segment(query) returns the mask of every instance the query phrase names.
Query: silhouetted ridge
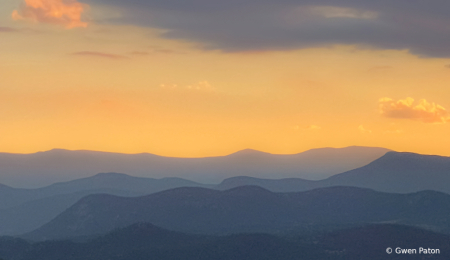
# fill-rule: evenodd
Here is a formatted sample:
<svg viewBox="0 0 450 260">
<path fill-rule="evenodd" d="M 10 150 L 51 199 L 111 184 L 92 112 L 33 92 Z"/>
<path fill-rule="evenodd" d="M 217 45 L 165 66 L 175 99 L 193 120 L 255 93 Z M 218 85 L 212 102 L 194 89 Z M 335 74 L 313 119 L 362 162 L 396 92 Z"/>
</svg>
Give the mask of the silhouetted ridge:
<svg viewBox="0 0 450 260">
<path fill-rule="evenodd" d="M 450 236 L 440 234 L 417 228 L 399 225 L 385 224 L 362 226 L 355 228 L 347 228 L 332 232 L 315 233 L 307 235 L 303 233 L 299 239 L 294 236 L 285 237 L 266 234 L 235 234 L 227 236 L 208 236 L 187 234 L 166 230 L 148 223 L 138 223 L 123 228 L 117 229 L 105 235 L 90 240 L 86 242 L 56 241 L 48 241 L 32 244 L 20 239 L 0 239 L 0 258 L 15 260 L 81 260 L 142 259 L 177 260 L 228 260 L 232 259 L 259 260 L 297 260 L 301 259 L 316 260 L 347 260 L 351 259 L 366 260 L 406 259 L 419 260 L 429 259 L 442 260 L 448 260 L 450 255 Z M 396 248 L 440 248 L 440 255 L 399 255 L 395 254 L 387 255 L 386 251 L 387 247 Z"/>
<path fill-rule="evenodd" d="M 253 185 L 250 185 L 246 186 L 242 186 L 234 188 L 227 190 L 224 191 L 225 194 L 244 195 L 253 194 L 251 195 L 260 194 L 273 194 L 273 192 L 259 186 Z"/>
<path fill-rule="evenodd" d="M 296 229 L 305 229 L 322 225 L 358 225 L 366 223 L 380 223 L 391 222 L 426 227 L 444 232 L 450 232 L 450 195 L 442 193 L 424 191 L 419 193 L 407 194 L 396 194 L 376 192 L 372 190 L 352 187 L 331 187 L 296 193 L 274 193 L 256 186 L 246 186 L 224 191 L 211 190 L 203 188 L 179 188 L 137 198 L 125 198 L 107 195 L 92 195 L 84 198 L 50 222 L 26 236 L 31 239 L 56 239 L 68 237 L 100 234 L 139 222 L 148 222 L 163 228 L 182 232 L 206 234 L 224 234 L 246 232 L 279 232 Z"/>
<path fill-rule="evenodd" d="M 447 259 L 450 254 L 448 251 L 450 239 L 449 236 L 413 227 L 400 225 L 386 224 L 381 225 L 372 225 L 361 227 L 342 230 L 323 235 L 316 243 L 320 244 L 333 251 L 345 253 L 348 257 L 343 259 L 389 259 Z M 397 255 L 395 252 L 391 255 L 387 256 L 386 251 L 387 247 L 395 249 L 398 248 L 416 249 L 418 254 L 409 255 Z M 437 248 L 441 250 L 441 254 L 433 255 L 419 254 L 419 247 L 426 248 Z"/>
<path fill-rule="evenodd" d="M 15 189 L 11 187 L 0 183 L 0 189 Z"/>
<path fill-rule="evenodd" d="M 330 194 L 337 195 L 341 194 L 356 195 L 377 194 L 380 193 L 371 189 L 365 188 L 346 186 L 333 186 L 331 187 L 319 188 L 310 190 L 308 191 L 302 192 L 302 194 Z"/>
<path fill-rule="evenodd" d="M 417 169 L 417 167 L 422 168 L 431 168 L 429 169 L 437 168 L 441 168 L 444 166 L 450 166 L 450 158 L 448 157 L 432 155 L 425 155 L 413 153 L 405 152 L 394 152 L 390 151 L 392 152 L 388 152 L 383 156 L 369 164 L 368 165 L 388 166 L 394 169 L 397 167 L 399 169 Z"/>
<path fill-rule="evenodd" d="M 132 177 L 132 176 L 122 173 L 109 172 L 107 173 L 99 173 L 93 176 L 93 178 L 123 178 Z"/>
<path fill-rule="evenodd" d="M 95 173 L 119 172 L 139 177 L 149 177 L 159 179 L 167 176 L 183 178 L 204 183 L 218 183 L 227 178 L 244 174 L 248 176 L 263 178 L 292 178 L 299 177 L 309 179 L 321 179 L 352 169 L 363 166 L 385 154 L 388 150 L 383 148 L 363 147 L 351 148 L 327 148 L 295 154 L 274 154 L 248 149 L 224 156 L 197 158 L 185 158 L 167 157 L 144 153 L 140 154 L 126 154 L 80 150 L 74 151 L 56 149 L 50 151 L 31 154 L 14 154 L 0 153 L 0 182 L 9 185 L 20 187 L 38 187 L 53 183 L 88 177 Z"/>
<path fill-rule="evenodd" d="M 148 195 L 142 198 L 150 197 L 165 196 L 189 196 L 191 197 L 196 196 L 209 196 L 214 194 L 218 194 L 221 192 L 215 190 L 206 188 L 198 187 L 181 187 L 177 188 L 166 190 L 156 193 Z"/>
<path fill-rule="evenodd" d="M 408 153 L 388 152 L 382 157 L 363 167 L 333 176 L 321 182 L 320 185 L 325 186 L 334 186 L 338 185 L 353 186 L 375 189 L 379 191 L 390 192 L 409 193 L 424 190 L 433 190 L 450 193 L 450 186 L 447 184 L 450 183 L 450 158 L 441 156 L 423 155 Z"/>
<path fill-rule="evenodd" d="M 226 157 L 241 156 L 257 156 L 272 155 L 272 154 L 256 150 L 252 149 L 244 149 L 231 154 Z"/>
</svg>

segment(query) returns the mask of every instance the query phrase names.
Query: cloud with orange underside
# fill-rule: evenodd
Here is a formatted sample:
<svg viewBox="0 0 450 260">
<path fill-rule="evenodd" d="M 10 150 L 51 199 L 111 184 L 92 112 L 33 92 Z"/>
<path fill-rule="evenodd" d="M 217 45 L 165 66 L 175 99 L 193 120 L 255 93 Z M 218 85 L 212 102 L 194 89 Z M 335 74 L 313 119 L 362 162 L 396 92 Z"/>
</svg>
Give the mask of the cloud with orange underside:
<svg viewBox="0 0 450 260">
<path fill-rule="evenodd" d="M 88 5 L 77 2 L 77 0 L 26 0 L 19 9 L 13 11 L 12 16 L 13 20 L 30 20 L 38 23 L 42 23 L 62 25 L 68 29 L 79 27 L 87 27 L 88 23 L 81 20 L 83 12 L 88 8 Z"/>
<path fill-rule="evenodd" d="M 423 99 L 418 102 L 418 104 L 414 104 L 414 99 L 410 97 L 402 100 L 396 101 L 392 99 L 388 98 L 381 98 L 379 101 L 379 107 L 381 115 L 389 118 L 408 119 L 415 120 L 427 123 L 445 123 L 450 122 L 450 116 L 445 108 L 433 102 L 428 102 L 427 100 Z"/>
</svg>

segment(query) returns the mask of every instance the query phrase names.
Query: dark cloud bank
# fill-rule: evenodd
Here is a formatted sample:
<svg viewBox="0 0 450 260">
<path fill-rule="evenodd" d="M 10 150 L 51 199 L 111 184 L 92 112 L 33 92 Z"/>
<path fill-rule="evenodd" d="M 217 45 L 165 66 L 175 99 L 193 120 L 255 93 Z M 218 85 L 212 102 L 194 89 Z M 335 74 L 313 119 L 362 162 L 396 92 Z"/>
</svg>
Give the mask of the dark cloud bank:
<svg viewBox="0 0 450 260">
<path fill-rule="evenodd" d="M 141 0 L 84 0 L 89 3 L 113 5 L 122 9 L 124 16 L 120 19 L 112 22 L 159 28 L 166 30 L 164 36 L 168 38 L 183 39 L 201 43 L 206 49 L 217 49 L 225 51 L 243 51 L 284 50 L 340 44 L 355 45 L 366 48 L 409 50 L 416 55 L 428 57 L 450 57 L 450 1 L 444 0 L 413 1 L 407 0 L 265 0 Z"/>
</svg>

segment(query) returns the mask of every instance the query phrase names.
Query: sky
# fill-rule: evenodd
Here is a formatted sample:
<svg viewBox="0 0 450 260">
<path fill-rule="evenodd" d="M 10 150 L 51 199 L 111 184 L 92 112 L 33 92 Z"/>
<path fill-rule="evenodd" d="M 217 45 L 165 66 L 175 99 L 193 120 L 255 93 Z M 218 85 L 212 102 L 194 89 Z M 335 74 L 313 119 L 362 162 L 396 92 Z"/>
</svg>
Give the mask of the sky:
<svg viewBox="0 0 450 260">
<path fill-rule="evenodd" d="M 224 155 L 248 148 L 279 154 L 292 154 L 319 147 L 376 146 L 401 151 L 450 156 L 450 52 L 450 2 L 441 0 L 416 1 L 400 0 L 238 0 L 221 1 L 213 0 L 1 0 L 0 5 L 0 152 L 31 153 L 55 148 L 133 153 L 147 152 L 165 156 L 196 157 Z"/>
</svg>

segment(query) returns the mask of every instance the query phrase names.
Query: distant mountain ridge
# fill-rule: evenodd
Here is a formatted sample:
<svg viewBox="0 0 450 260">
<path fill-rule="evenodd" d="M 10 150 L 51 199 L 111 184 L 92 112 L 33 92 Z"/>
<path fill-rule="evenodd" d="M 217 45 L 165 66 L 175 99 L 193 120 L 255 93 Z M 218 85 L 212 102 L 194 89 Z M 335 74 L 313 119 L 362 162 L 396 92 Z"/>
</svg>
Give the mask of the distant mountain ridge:
<svg viewBox="0 0 450 260">
<path fill-rule="evenodd" d="M 335 175 L 323 180 L 314 181 L 295 178 L 274 180 L 255 178 L 245 176 L 226 179 L 215 188 L 223 190 L 245 185 L 257 185 L 276 192 L 291 192 L 304 191 L 318 188 L 338 186 L 348 186 L 373 189 L 377 191 L 395 193 L 408 193 L 429 190 L 444 192 L 450 194 L 450 157 L 416 154 L 412 153 L 388 152 L 383 156 L 376 160 L 362 167 Z"/>
<path fill-rule="evenodd" d="M 154 178 L 177 177 L 203 183 L 218 183 L 227 178 L 243 175 L 262 178 L 282 178 L 293 177 L 311 179 L 322 179 L 346 171 L 363 166 L 380 157 L 390 150 L 384 148 L 360 147 L 353 146 L 344 148 L 322 148 L 309 150 L 298 154 L 286 155 L 271 154 L 248 149 L 225 156 L 198 158 L 178 158 L 166 157 L 150 154 L 127 154 L 87 151 L 71 151 L 59 149 L 31 154 L 16 154 L 0 153 L 0 183 L 16 187 L 36 188 L 59 182 L 88 177 L 100 172 L 122 172 L 133 176 Z"/>
<path fill-rule="evenodd" d="M 211 188 L 219 190 L 227 190 L 241 186 L 246 186 L 250 185 L 262 187 L 273 192 L 298 192 L 327 187 L 340 186 L 348 186 L 373 189 L 373 190 L 394 193 L 408 193 L 429 190 L 444 192 L 450 194 L 450 188 L 445 184 L 450 183 L 450 158 L 406 153 L 389 152 L 380 158 L 367 165 L 357 169 L 335 175 L 325 180 L 315 181 L 293 178 L 275 180 L 250 177 L 238 177 L 228 178 L 218 185 L 207 185 L 178 178 L 168 178 L 158 179 L 134 177 L 125 174 L 111 173 L 103 173 L 90 177 L 62 183 L 58 183 L 39 189 L 16 189 L 5 186 L 0 186 L 0 235 L 16 235 L 31 231 L 45 224 L 83 197 L 92 194 L 102 193 L 120 196 L 139 196 L 180 187 L 196 187 Z M 243 151 L 249 156 L 260 156 L 251 151 Z M 243 158 L 240 154 L 237 158 Z"/>
<path fill-rule="evenodd" d="M 221 191 L 203 188 L 178 188 L 136 198 L 126 198 L 103 194 L 87 196 L 40 228 L 26 235 L 26 238 L 40 240 L 54 239 L 101 234 L 139 222 L 148 222 L 167 229 L 189 233 L 210 234 L 223 234 L 249 232 L 269 232 L 274 233 L 307 228 L 317 225 L 355 225 L 367 223 L 395 223 L 427 227 L 440 232 L 450 232 L 450 195 L 432 191 L 426 191 L 409 194 L 397 194 L 383 193 L 365 189 L 349 187 L 333 187 L 295 193 L 274 193 L 257 186 L 244 186 L 229 190 Z"/>
<path fill-rule="evenodd" d="M 60 183 L 56 183 L 46 187 L 37 189 L 16 189 L 5 186 L 0 188 L 0 235 L 16 235 L 28 232 L 41 226 L 49 221 L 82 198 L 88 195 L 102 193 L 120 196 L 140 196 L 179 187 L 213 187 L 210 185 L 206 185 L 178 178 L 168 178 L 158 179 L 134 177 L 125 174 L 113 173 L 101 173 L 94 176 L 67 182 Z"/>
<path fill-rule="evenodd" d="M 90 177 L 78 179 L 72 181 L 56 183 L 45 187 L 34 189 L 19 189 L 6 186 L 0 186 L 0 209 L 14 207 L 28 201 L 40 199 L 57 195 L 74 193 L 84 191 L 92 191 L 92 192 L 104 190 L 114 190 L 121 191 L 121 193 L 128 192 L 132 195 L 143 195 L 178 187 L 213 187 L 210 185 L 203 184 L 179 178 L 163 178 L 159 179 L 136 177 L 120 173 L 100 173 Z"/>
</svg>

